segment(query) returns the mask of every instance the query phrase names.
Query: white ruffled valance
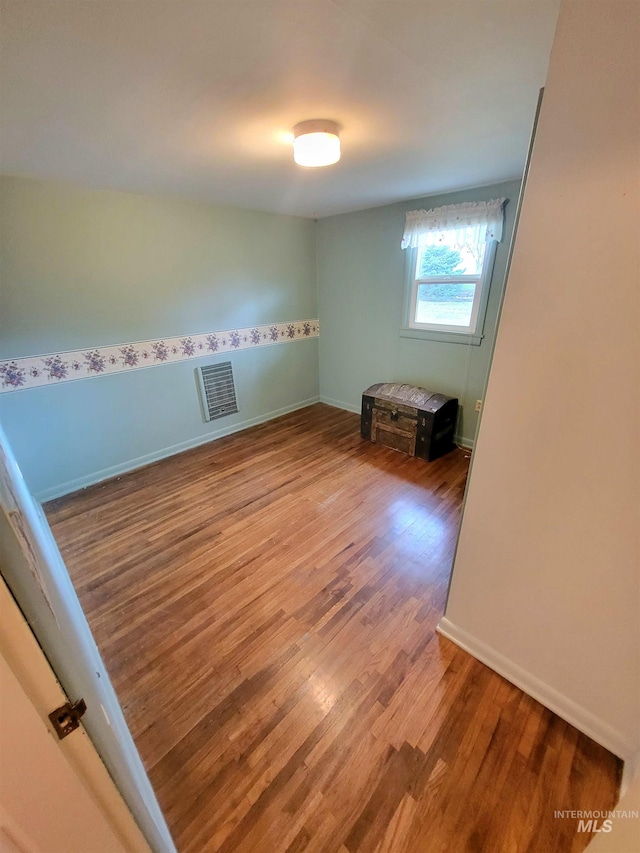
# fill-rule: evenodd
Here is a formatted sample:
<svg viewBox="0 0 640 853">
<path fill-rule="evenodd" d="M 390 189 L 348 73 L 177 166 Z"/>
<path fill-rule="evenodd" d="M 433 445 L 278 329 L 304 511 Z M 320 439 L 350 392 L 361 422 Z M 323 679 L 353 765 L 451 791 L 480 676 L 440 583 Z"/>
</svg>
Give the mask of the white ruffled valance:
<svg viewBox="0 0 640 853">
<path fill-rule="evenodd" d="M 502 198 L 483 202 L 474 202 L 445 206 L 428 210 L 407 211 L 405 229 L 401 245 L 403 249 L 429 245 L 445 245 L 451 248 L 459 248 L 472 244 L 483 244 L 489 239 L 500 241 L 502 237 L 503 219 L 503 208 L 506 198 Z"/>
</svg>

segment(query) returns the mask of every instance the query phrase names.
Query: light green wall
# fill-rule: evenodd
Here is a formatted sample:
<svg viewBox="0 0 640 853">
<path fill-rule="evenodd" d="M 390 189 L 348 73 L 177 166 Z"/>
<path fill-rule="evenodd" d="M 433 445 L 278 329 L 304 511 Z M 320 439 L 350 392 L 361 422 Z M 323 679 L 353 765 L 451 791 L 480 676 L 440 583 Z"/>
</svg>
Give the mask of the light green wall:
<svg viewBox="0 0 640 853">
<path fill-rule="evenodd" d="M 270 416 L 290 410 L 317 399 L 318 350 L 317 339 L 312 339 L 196 360 L 14 392 L 0 396 L 2 421 L 21 469 L 32 491 L 41 499 L 68 492 L 216 437 L 261 421 Z M 237 390 L 239 413 L 206 424 L 202 421 L 194 372 L 195 365 L 231 359 Z"/>
<path fill-rule="evenodd" d="M 217 360 L 212 357 L 0 395 L 0 417 L 31 490 L 42 499 L 65 492 L 313 401 L 320 393 L 324 401 L 358 410 L 362 391 L 373 382 L 397 379 L 422 385 L 461 398 L 463 409 L 460 432 L 463 439 L 473 441 L 477 419 L 473 402 L 483 396 L 519 186 L 518 182 L 410 201 L 313 222 L 306 219 L 182 201 L 106 191 L 85 190 L 61 184 L 8 177 L 0 178 L 0 359 L 308 318 L 320 316 L 321 338 L 227 354 L 234 366 L 240 413 L 206 425 L 201 419 L 194 375 L 195 365 Z M 400 246 L 405 210 L 501 196 L 508 196 L 505 234 L 497 252 L 485 329 L 488 333 L 480 347 L 400 338 L 406 260 Z"/>
<path fill-rule="evenodd" d="M 7 177 L 0 179 L 1 290 L 0 295 L 0 359 L 66 350 L 316 317 L 315 224 L 307 219 L 116 192 L 85 190 L 59 184 Z M 42 497 L 59 493 L 214 436 L 318 397 L 317 338 L 225 355 L 234 365 L 240 413 L 207 425 L 201 420 L 193 367 L 216 358 L 179 363 L 0 395 L 0 415 L 30 489 Z"/>
<path fill-rule="evenodd" d="M 472 190 L 417 199 L 373 209 L 326 218 L 318 221 L 316 242 L 320 328 L 320 394 L 323 401 L 359 411 L 362 391 L 375 382 L 398 380 L 420 385 L 459 398 L 462 409 L 458 436 L 468 443 L 473 441 L 477 424 L 475 401 L 483 397 L 493 341 L 497 314 L 503 289 L 506 265 L 520 183 L 516 181 Z M 401 338 L 399 334 L 403 314 L 405 281 L 405 254 L 400 248 L 406 210 L 488 199 L 503 196 L 508 198 L 503 239 L 497 248 L 485 325 L 485 337 L 480 346 Z"/>
<path fill-rule="evenodd" d="M 307 219 L 117 192 L 84 190 L 61 184 L 0 177 L 2 260 L 2 315 L 0 319 L 0 357 L 5 358 L 77 348 L 316 317 L 314 223 Z"/>
</svg>

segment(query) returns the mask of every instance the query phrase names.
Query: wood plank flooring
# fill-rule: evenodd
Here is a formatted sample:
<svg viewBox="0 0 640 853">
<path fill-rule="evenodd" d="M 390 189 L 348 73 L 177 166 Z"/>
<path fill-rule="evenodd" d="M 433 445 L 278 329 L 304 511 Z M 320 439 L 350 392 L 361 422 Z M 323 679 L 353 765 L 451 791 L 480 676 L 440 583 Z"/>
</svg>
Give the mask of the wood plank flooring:
<svg viewBox="0 0 640 853">
<path fill-rule="evenodd" d="M 444 605 L 468 464 L 468 453 L 458 450 L 430 464 L 360 440 L 358 416 L 319 404 L 48 504 L 47 513 L 180 853 L 578 853 L 586 847 L 590 834 L 577 832 L 577 820 L 554 818 L 554 809 L 610 809 L 616 801 L 620 761 L 434 631 Z"/>
</svg>

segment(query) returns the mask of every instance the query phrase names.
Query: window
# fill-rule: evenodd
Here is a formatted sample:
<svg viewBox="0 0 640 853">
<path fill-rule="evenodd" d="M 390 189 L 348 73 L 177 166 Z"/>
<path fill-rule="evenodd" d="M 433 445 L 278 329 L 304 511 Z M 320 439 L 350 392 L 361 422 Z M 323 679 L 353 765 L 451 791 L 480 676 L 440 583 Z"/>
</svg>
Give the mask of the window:
<svg viewBox="0 0 640 853">
<path fill-rule="evenodd" d="M 402 247 L 411 249 L 408 259 L 410 283 L 406 313 L 406 327 L 408 331 L 418 331 L 470 336 L 481 335 L 496 240 L 501 239 L 503 198 L 495 201 L 452 206 L 408 213 Z"/>
</svg>

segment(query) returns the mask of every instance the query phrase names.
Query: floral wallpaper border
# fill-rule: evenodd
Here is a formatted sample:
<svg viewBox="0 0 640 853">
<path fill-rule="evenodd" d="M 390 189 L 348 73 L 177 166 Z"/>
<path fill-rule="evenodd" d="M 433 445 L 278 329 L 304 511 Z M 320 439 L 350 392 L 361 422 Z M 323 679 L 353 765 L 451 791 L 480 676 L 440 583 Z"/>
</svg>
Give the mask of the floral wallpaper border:
<svg viewBox="0 0 640 853">
<path fill-rule="evenodd" d="M 56 384 L 68 381 L 122 372 L 224 353 L 305 339 L 319 336 L 319 324 L 317 319 L 264 325 L 247 328 L 97 347 L 0 361 L 0 393 Z"/>
</svg>

